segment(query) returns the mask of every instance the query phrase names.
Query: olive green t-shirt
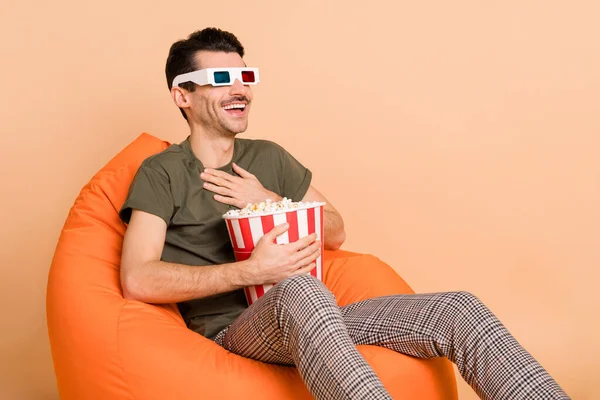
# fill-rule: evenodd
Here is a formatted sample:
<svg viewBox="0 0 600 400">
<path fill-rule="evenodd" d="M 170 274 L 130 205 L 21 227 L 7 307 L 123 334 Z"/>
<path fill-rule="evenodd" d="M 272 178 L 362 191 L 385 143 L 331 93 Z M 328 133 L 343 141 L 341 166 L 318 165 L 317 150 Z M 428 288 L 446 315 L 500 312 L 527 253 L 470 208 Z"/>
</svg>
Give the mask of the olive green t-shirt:
<svg viewBox="0 0 600 400">
<path fill-rule="evenodd" d="M 168 224 L 161 261 L 201 267 L 234 262 L 235 259 L 223 215 L 234 207 L 213 200 L 214 193 L 203 188 L 204 181 L 199 177 L 204 167 L 192 151 L 189 137 L 181 143 L 172 145 L 163 151 L 148 158 L 142 163 L 130 187 L 128 196 L 120 212 L 121 219 L 128 224 L 133 208 L 159 216 Z M 277 143 L 264 140 L 235 139 L 232 161 L 219 169 L 233 175 L 232 162 L 255 175 L 266 189 L 295 201 L 301 201 L 310 186 L 312 173 Z M 211 338 L 238 317 L 247 307 L 244 292 L 240 290 L 178 303 L 180 311 L 189 328 L 207 337 Z"/>
</svg>

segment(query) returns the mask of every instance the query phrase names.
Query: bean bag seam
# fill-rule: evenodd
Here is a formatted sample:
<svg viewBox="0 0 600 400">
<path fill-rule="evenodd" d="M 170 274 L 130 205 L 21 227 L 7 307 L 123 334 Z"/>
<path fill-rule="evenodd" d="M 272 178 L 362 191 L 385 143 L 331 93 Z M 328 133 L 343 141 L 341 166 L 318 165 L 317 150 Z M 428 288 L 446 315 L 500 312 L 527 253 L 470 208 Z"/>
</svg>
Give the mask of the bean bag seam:
<svg viewBox="0 0 600 400">
<path fill-rule="evenodd" d="M 100 183 L 101 182 L 90 182 L 90 189 L 92 190 L 96 189 L 100 191 L 103 196 L 108 200 L 117 215 L 119 214 L 119 210 L 115 205 L 106 191 Z M 117 173 L 113 174 L 116 175 L 116 174 Z"/>
<path fill-rule="evenodd" d="M 102 183 L 111 178 L 117 179 L 119 175 L 123 175 L 124 170 L 126 172 L 130 169 L 128 165 L 124 165 L 116 168 L 116 169 L 108 171 L 103 171 L 103 173 L 99 173 L 93 177 L 89 183 L 91 191 L 95 188 L 101 191 L 102 195 L 104 195 L 113 208 L 118 215 L 122 203 L 118 208 L 114 203 L 103 187 Z M 141 165 L 141 162 L 134 172 L 134 177 Z M 124 224 L 120 219 L 119 217 L 120 222 Z"/>
<path fill-rule="evenodd" d="M 69 213 L 64 231 L 69 231 L 81 229 L 81 226 L 77 226 L 73 228 L 66 226 L 69 221 L 69 219 L 77 217 L 82 214 L 88 214 L 86 217 L 105 228 L 118 235 L 122 241 L 123 234 L 117 230 L 117 229 L 104 219 L 95 217 L 89 210 L 83 210 L 78 208 L 78 204 L 75 203 Z M 86 192 L 81 194 L 81 201 L 84 201 L 83 197 L 95 194 L 98 194 L 106 198 L 106 199 L 116 213 L 118 213 L 118 211 L 106 192 L 98 183 L 90 182 L 89 184 L 89 188 Z M 124 225 L 123 221 L 119 217 L 119 222 Z"/>
</svg>

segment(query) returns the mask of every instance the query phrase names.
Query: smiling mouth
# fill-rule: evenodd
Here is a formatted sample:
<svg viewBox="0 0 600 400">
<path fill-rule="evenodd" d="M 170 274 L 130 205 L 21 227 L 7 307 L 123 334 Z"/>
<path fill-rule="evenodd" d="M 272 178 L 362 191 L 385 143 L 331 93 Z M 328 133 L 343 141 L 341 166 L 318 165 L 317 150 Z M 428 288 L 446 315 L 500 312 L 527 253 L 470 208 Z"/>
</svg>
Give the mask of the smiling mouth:
<svg viewBox="0 0 600 400">
<path fill-rule="evenodd" d="M 222 107 L 225 112 L 231 115 L 236 116 L 241 116 L 245 114 L 246 107 L 247 105 L 243 103 L 231 103 L 233 104 L 229 104 Z"/>
</svg>

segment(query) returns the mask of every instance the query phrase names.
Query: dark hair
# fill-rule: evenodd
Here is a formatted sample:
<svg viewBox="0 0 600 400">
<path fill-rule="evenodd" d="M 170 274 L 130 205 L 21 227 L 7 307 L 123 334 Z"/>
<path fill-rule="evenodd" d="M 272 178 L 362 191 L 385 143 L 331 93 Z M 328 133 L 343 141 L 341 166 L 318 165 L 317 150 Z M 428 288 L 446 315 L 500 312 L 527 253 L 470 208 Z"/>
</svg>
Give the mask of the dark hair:
<svg viewBox="0 0 600 400">
<path fill-rule="evenodd" d="M 234 52 L 244 57 L 244 49 L 241 43 L 232 33 L 213 27 L 191 33 L 187 39 L 177 41 L 171 46 L 167 60 L 165 70 L 168 88 L 171 89 L 173 80 L 177 75 L 194 71 L 200 68 L 196 65 L 195 56 L 198 51 Z M 179 86 L 191 92 L 195 91 L 195 84 L 191 82 L 180 83 Z M 186 116 L 182 108 L 180 110 L 183 116 L 187 120 Z"/>
</svg>

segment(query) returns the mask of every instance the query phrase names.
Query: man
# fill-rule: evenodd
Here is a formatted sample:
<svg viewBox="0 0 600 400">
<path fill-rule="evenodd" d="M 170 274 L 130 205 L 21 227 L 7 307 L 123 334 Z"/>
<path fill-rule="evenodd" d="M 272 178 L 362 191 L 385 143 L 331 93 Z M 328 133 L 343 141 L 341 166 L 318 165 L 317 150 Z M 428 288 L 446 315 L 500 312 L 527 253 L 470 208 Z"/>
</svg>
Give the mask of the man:
<svg viewBox="0 0 600 400">
<path fill-rule="evenodd" d="M 412 356 L 425 358 L 444 356 L 456 363 L 461 374 L 483 399 L 568 398 L 558 385 L 527 351 L 523 349 L 490 311 L 473 295 L 463 292 L 390 296 L 368 300 L 340 308 L 327 288 L 308 274 L 321 251 L 315 234 L 286 245 L 274 245 L 274 238 L 286 230 L 287 226 L 277 226 L 262 238 L 247 261 L 235 262 L 225 223 L 220 217 L 232 207 L 243 208 L 246 204 L 288 197 L 295 201 L 323 201 L 327 203 L 325 210 L 325 248 L 338 249 L 345 240 L 343 220 L 335 208 L 311 184 L 312 173 L 281 147 L 269 141 L 240 139 L 235 137 L 246 130 L 253 97 L 251 86 L 259 81 L 258 70 L 245 67 L 243 47 L 233 34 L 209 27 L 172 45 L 166 65 L 166 76 L 173 100 L 190 126 L 190 135 L 185 141 L 145 160 L 137 173 L 120 215 L 128 225 L 123 247 L 121 278 L 124 297 L 152 303 L 177 303 L 188 327 L 235 353 L 264 362 L 295 365 L 311 393 L 316 399 L 390 399 L 389 395 L 378 378 L 356 349 L 355 344 L 380 345 Z M 255 303 L 247 307 L 242 287 L 267 283 L 277 284 Z"/>
</svg>

